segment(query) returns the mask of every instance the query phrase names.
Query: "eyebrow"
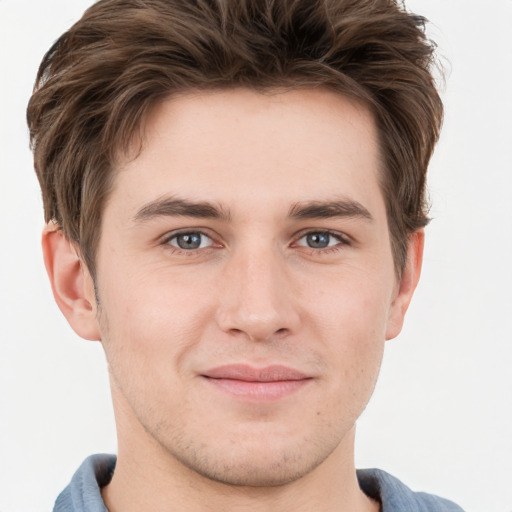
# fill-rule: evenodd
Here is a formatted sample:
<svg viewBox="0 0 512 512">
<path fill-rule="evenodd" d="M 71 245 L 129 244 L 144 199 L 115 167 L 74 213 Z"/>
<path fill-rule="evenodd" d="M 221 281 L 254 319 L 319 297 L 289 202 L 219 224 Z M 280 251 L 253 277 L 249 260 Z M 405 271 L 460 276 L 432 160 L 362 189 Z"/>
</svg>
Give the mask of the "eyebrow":
<svg viewBox="0 0 512 512">
<path fill-rule="evenodd" d="M 137 222 L 145 222 L 157 217 L 178 216 L 215 219 L 225 221 L 231 220 L 231 214 L 228 210 L 219 205 L 204 201 L 197 202 L 172 196 L 161 198 L 147 203 L 138 210 L 133 219 Z M 296 203 L 289 209 L 288 217 L 301 220 L 310 219 L 321 219 L 345 217 L 352 218 L 361 218 L 373 222 L 373 217 L 367 209 L 357 201 L 342 199 L 331 201 L 312 201 Z"/>
<path fill-rule="evenodd" d="M 357 201 L 345 199 L 325 202 L 321 201 L 312 201 L 304 203 L 297 203 L 292 206 L 289 212 L 289 216 L 296 219 L 322 219 L 343 217 L 354 218 L 361 218 L 369 221 L 373 221 L 373 217 L 367 209 Z"/>
<path fill-rule="evenodd" d="M 157 217 L 174 216 L 184 216 L 188 217 L 217 219 L 227 221 L 231 218 L 230 213 L 220 206 L 207 202 L 197 202 L 175 197 L 164 197 L 148 203 L 138 210 L 134 217 L 135 222 L 142 222 L 150 220 Z"/>
</svg>

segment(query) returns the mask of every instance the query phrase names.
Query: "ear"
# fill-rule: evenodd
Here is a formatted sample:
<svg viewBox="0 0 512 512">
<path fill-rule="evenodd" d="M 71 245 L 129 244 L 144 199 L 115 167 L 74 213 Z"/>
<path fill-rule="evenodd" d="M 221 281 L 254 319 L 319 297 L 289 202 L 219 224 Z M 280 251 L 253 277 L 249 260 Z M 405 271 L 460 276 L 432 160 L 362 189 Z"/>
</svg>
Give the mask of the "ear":
<svg viewBox="0 0 512 512">
<path fill-rule="evenodd" d="M 45 265 L 51 284 L 54 297 L 60 309 L 75 332 L 83 338 L 90 340 L 100 340 L 100 332 L 96 317 L 97 309 L 93 282 L 88 270 L 80 259 L 78 250 L 64 235 L 59 226 L 49 222 L 43 230 L 42 245 Z"/>
<path fill-rule="evenodd" d="M 394 338 L 399 334 L 402 329 L 405 315 L 420 277 L 423 256 L 424 240 L 424 230 L 422 229 L 415 232 L 409 236 L 408 249 L 407 254 L 406 263 L 401 276 L 397 283 L 394 300 L 391 304 L 386 332 L 386 340 Z"/>
</svg>

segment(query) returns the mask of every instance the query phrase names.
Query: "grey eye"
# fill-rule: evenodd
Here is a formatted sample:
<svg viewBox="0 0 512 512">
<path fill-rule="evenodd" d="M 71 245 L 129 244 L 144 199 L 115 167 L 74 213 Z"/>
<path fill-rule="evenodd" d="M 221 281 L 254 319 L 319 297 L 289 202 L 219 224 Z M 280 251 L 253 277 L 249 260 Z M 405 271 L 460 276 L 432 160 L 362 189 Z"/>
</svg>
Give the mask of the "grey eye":
<svg viewBox="0 0 512 512">
<path fill-rule="evenodd" d="M 298 240 L 297 245 L 317 249 L 322 249 L 335 246 L 342 242 L 342 238 L 328 232 L 320 231 L 318 232 L 311 232 L 304 235 Z"/>
<path fill-rule="evenodd" d="M 186 233 L 180 233 L 174 236 L 170 239 L 168 243 L 173 246 L 183 250 L 193 250 L 203 248 L 211 245 L 211 239 L 207 236 L 202 233 L 198 232 L 190 232 Z"/>
<path fill-rule="evenodd" d="M 311 233 L 306 236 L 306 241 L 308 246 L 312 248 L 323 248 L 328 247 L 331 237 L 330 233 Z"/>
</svg>

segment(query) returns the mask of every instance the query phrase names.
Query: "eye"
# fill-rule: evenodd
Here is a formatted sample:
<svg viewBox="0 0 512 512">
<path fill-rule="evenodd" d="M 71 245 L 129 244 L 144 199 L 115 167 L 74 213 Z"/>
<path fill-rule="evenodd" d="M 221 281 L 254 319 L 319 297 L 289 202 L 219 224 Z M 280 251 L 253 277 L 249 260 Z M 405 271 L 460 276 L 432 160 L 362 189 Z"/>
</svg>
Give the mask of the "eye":
<svg viewBox="0 0 512 512">
<path fill-rule="evenodd" d="M 211 246 L 213 242 L 212 239 L 203 233 L 199 232 L 182 232 L 177 234 L 176 234 L 167 239 L 166 243 L 172 246 L 182 250 L 195 250 L 200 249 Z"/>
<path fill-rule="evenodd" d="M 321 231 L 317 232 L 310 232 L 304 235 L 298 240 L 297 245 L 311 248 L 316 249 L 323 249 L 333 247 L 343 242 L 342 237 L 327 231 Z"/>
</svg>

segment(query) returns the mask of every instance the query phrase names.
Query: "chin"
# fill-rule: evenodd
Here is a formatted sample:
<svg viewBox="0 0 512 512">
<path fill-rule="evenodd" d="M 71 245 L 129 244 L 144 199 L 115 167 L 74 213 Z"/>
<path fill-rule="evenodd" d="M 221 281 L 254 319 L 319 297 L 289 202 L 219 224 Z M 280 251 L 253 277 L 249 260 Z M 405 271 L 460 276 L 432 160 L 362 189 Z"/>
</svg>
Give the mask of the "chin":
<svg viewBox="0 0 512 512">
<path fill-rule="evenodd" d="M 265 457 L 263 461 L 261 455 L 252 457 L 233 454 L 227 457 L 208 458 L 202 454 L 201 458 L 192 458 L 183 459 L 180 461 L 196 473 L 212 481 L 232 486 L 257 487 L 276 487 L 285 485 L 298 480 L 308 474 L 320 464 L 322 460 L 314 460 L 295 454 L 275 453 L 270 457 Z"/>
<path fill-rule="evenodd" d="M 273 487 L 282 486 L 298 480 L 310 473 L 327 459 L 339 445 L 341 439 L 335 436 L 315 436 L 316 441 L 312 441 L 313 436 L 279 436 L 274 432 L 260 432 L 255 436 L 229 436 L 222 438 L 210 438 L 198 443 L 198 439 L 189 437 L 187 443 L 182 437 L 180 443 L 169 443 L 167 451 L 173 458 L 194 472 L 212 481 L 233 486 L 262 487 Z"/>
</svg>

